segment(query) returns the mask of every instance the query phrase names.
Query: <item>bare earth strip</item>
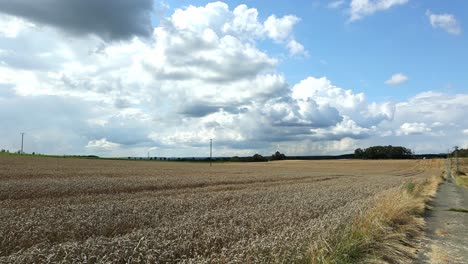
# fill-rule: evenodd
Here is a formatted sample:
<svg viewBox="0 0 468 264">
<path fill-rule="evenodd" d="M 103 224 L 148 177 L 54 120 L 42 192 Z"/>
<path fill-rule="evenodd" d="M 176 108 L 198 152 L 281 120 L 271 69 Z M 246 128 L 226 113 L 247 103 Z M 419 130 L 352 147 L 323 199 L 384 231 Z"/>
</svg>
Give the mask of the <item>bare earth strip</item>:
<svg viewBox="0 0 468 264">
<path fill-rule="evenodd" d="M 0 263 L 83 262 L 219 262 L 241 263 L 268 262 L 300 262 L 304 260 L 308 248 L 313 241 L 367 208 L 382 191 L 401 186 L 406 182 L 440 174 L 440 160 L 411 161 L 292 161 L 261 163 L 232 163 L 216 164 L 212 167 L 202 163 L 148 162 L 21 157 L 2 156 L 0 162 Z"/>
</svg>

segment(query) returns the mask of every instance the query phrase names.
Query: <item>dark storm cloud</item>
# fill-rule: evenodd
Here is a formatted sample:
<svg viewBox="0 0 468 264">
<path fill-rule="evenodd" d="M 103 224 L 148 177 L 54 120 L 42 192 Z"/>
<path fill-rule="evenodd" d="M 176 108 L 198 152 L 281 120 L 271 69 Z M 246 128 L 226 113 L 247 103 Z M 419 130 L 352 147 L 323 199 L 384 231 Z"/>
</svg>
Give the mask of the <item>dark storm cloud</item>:
<svg viewBox="0 0 468 264">
<path fill-rule="evenodd" d="M 105 40 L 121 40 L 130 38 L 133 36 L 149 36 L 152 30 L 151 21 L 151 14 L 153 11 L 153 0 L 43 0 L 39 1 L 23 0 L 0 0 L 0 12 L 15 16 L 21 17 L 36 23 L 53 26 L 61 29 L 69 33 L 80 35 L 94 34 Z"/>
<path fill-rule="evenodd" d="M 216 112 L 220 110 L 220 106 L 205 105 L 194 104 L 184 107 L 184 109 L 179 113 L 190 117 L 202 117 Z"/>
<path fill-rule="evenodd" d="M 228 113 L 235 114 L 240 112 L 236 104 L 230 105 L 210 105 L 209 103 L 203 102 L 197 102 L 195 103 L 189 104 L 182 107 L 182 110 L 178 113 L 189 117 L 203 117 L 213 113 L 215 113 L 221 110 L 222 110 Z"/>
</svg>

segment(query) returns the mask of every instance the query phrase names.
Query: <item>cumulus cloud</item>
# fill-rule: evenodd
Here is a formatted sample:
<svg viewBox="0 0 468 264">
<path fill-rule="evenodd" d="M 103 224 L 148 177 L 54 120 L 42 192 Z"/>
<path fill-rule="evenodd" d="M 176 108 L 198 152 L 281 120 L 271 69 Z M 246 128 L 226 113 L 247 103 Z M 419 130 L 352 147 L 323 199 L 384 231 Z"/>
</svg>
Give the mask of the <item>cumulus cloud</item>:
<svg viewBox="0 0 468 264">
<path fill-rule="evenodd" d="M 352 0 L 350 4 L 350 16 L 349 20 L 354 21 L 362 19 L 363 17 L 371 15 L 377 12 L 386 10 L 398 5 L 406 4 L 409 0 Z"/>
<path fill-rule="evenodd" d="M 439 28 L 451 34 L 457 35 L 461 34 L 462 30 L 460 25 L 454 15 L 450 14 L 433 14 L 429 9 L 426 13 L 433 28 Z"/>
<path fill-rule="evenodd" d="M 291 55 L 306 55 L 308 54 L 303 45 L 297 42 L 297 41 L 293 39 L 288 42 L 287 46 Z"/>
<path fill-rule="evenodd" d="M 290 122 L 298 122 L 300 126 L 323 126 L 323 121 L 303 120 L 307 117 L 320 119 L 325 107 L 310 108 L 315 114 L 298 114 L 292 119 L 284 118 L 286 125 L 269 118 L 270 113 L 262 108 L 264 104 L 275 105 L 276 100 L 288 100 L 289 86 L 282 75 L 274 72 L 278 61 L 256 47 L 256 41 L 267 37 L 274 41 L 292 38 L 292 16 L 270 18 L 268 31 L 258 19 L 258 11 L 241 4 L 232 11 L 225 3 L 217 2 L 200 7 L 191 6 L 177 10 L 155 29 L 151 44 L 138 38 L 123 42 L 104 44 L 96 38 L 84 36 L 70 43 L 49 26 L 38 32 L 28 27 L 17 32 L 13 38 L 0 40 L 8 50 L 1 54 L 4 64 L 0 68 L 0 74 L 3 83 L 25 98 L 44 95 L 65 98 L 77 98 L 106 106 L 107 112 L 88 118 L 81 126 L 81 133 L 88 141 L 85 145 L 88 152 L 105 140 L 119 145 L 118 149 L 130 151 L 151 145 L 194 148 L 209 134 L 227 146 L 252 147 L 251 142 L 262 136 L 261 126 L 255 119 L 261 119 L 264 126 L 296 126 Z M 15 49 L 19 44 L 34 41 L 37 45 L 30 45 L 31 49 L 19 51 Z M 48 65 L 30 64 L 42 61 L 38 55 L 47 57 Z M 30 58 L 27 65 L 19 60 L 21 53 Z M 287 134 L 291 135 L 306 128 L 291 128 Z M 115 154 L 116 146 L 111 144 L 106 150 Z M 70 119 L 75 119 L 75 111 L 69 111 Z M 278 133 L 271 138 L 280 138 L 282 134 Z M 239 124 L 246 125 L 241 130 Z"/>
<path fill-rule="evenodd" d="M 398 73 L 391 76 L 390 79 L 386 80 L 385 83 L 389 85 L 397 85 L 406 82 L 408 79 L 408 77 L 402 73 Z"/>
<path fill-rule="evenodd" d="M 436 122 L 447 124 L 454 124 L 459 123 L 459 125 L 464 125 L 463 116 L 464 116 L 463 111 L 457 111 L 457 109 L 466 109 L 468 106 L 468 95 L 464 94 L 446 94 L 429 91 L 418 94 L 407 101 L 396 104 L 396 113 L 395 120 L 404 120 L 409 123 L 422 122 L 429 124 Z"/>
<path fill-rule="evenodd" d="M 96 37 L 97 33 L 82 34 L 71 41 L 52 27 L 44 27 L 38 30 L 33 26 L 22 24 L 10 34 L 0 34 L 0 106 L 0 118 L 7 129 L 0 130 L 0 144 L 14 150 L 18 131 L 28 132 L 29 145 L 34 151 L 59 154 L 80 153 L 120 156 L 145 155 L 150 147 L 154 156 L 206 156 L 209 137 L 215 139 L 217 155 L 251 155 L 256 152 L 268 154 L 279 145 L 289 154 L 337 153 L 351 150 L 362 142 L 370 141 L 389 131 L 395 131 L 384 138 L 392 141 L 403 124 L 423 123 L 436 134 L 450 124 L 458 124 L 457 133 L 468 127 L 462 112 L 454 109 L 466 109 L 467 96 L 432 93 L 423 93 L 403 102 L 370 102 L 363 93 L 339 87 L 326 77 L 307 77 L 296 83 L 289 83 L 277 67 L 281 61 L 257 46 L 260 41 L 275 45 L 287 45 L 295 42 L 293 28 L 298 19 L 270 15 L 269 30 L 256 9 L 242 4 L 232 9 L 222 1 L 201 6 L 190 6 L 177 9 L 170 15 L 162 19 L 149 38 L 135 37 L 125 41 L 104 42 Z M 17 104 L 28 106 L 16 111 Z M 301 51 L 300 44 L 296 42 L 296 51 Z M 433 125 L 438 121 L 445 126 Z M 400 139 L 407 138 L 402 133 Z"/>
<path fill-rule="evenodd" d="M 270 15 L 264 23 L 264 27 L 267 34 L 271 39 L 278 41 L 283 41 L 289 37 L 295 24 L 299 21 L 298 17 L 291 15 L 285 16 L 281 18 L 278 18 L 274 15 Z"/>
<path fill-rule="evenodd" d="M 126 39 L 136 36 L 150 36 L 152 30 L 151 21 L 151 17 L 153 10 L 153 0 L 136 0 L 132 1 L 122 0 L 102 0 L 98 1 L 88 0 L 69 0 L 65 1 L 57 0 L 32 1 L 24 0 L 17 0 L 13 1 L 5 0 L 0 0 L 0 12 L 17 17 L 39 24 L 55 27 L 73 35 L 81 35 L 94 34 L 106 40 L 117 40 Z"/>
<path fill-rule="evenodd" d="M 369 127 L 385 120 L 392 120 L 394 112 L 394 106 L 392 103 L 388 102 L 380 104 L 367 102 L 365 95 L 361 93 L 354 94 L 352 90 L 346 90 L 332 84 L 331 81 L 324 77 L 320 78 L 308 77 L 297 84 L 293 87 L 292 96 L 295 99 L 311 98 L 320 105 L 330 105 L 362 126 Z"/>
<path fill-rule="evenodd" d="M 428 133 L 432 131 L 425 123 L 405 123 L 400 126 L 399 134 L 408 135 L 412 135 L 419 134 Z"/>
<path fill-rule="evenodd" d="M 372 131 L 375 130 L 375 127 L 367 128 L 361 127 L 354 121 L 348 117 L 345 117 L 341 122 L 330 128 L 326 129 L 322 128 L 316 129 L 312 129 L 313 137 L 314 139 L 327 140 L 340 140 L 344 138 L 360 139 L 369 137 Z"/>
<path fill-rule="evenodd" d="M 448 145 L 463 145 L 463 137 L 459 136 L 461 131 L 468 126 L 468 122 L 460 109 L 466 109 L 468 106 L 468 95 L 464 94 L 450 94 L 433 92 L 429 91 L 418 94 L 407 100 L 399 102 L 395 104 L 395 113 L 392 121 L 384 121 L 376 127 L 375 135 L 385 135 L 385 144 L 398 145 L 404 145 L 419 153 L 437 153 L 441 151 L 445 151 Z M 382 144 L 382 140 L 374 137 L 370 137 L 360 142 L 365 145 L 371 145 Z"/>
</svg>

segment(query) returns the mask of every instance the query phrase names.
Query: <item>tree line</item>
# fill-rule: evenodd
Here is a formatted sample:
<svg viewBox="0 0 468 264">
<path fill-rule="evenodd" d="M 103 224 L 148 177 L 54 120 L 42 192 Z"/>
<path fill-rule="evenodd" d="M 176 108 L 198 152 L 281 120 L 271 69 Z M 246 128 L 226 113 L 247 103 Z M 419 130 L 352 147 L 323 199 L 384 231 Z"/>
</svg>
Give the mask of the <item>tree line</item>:
<svg viewBox="0 0 468 264">
<path fill-rule="evenodd" d="M 459 149 L 452 151 L 451 155 L 453 156 L 458 155 L 458 157 L 468 157 L 468 149 L 460 148 Z"/>
<path fill-rule="evenodd" d="M 394 146 L 388 145 L 390 146 L 374 146 L 367 148 L 363 149 L 359 148 L 354 151 L 354 157 L 358 159 L 411 159 L 413 154 L 411 150 L 407 148 L 400 146 Z"/>
</svg>

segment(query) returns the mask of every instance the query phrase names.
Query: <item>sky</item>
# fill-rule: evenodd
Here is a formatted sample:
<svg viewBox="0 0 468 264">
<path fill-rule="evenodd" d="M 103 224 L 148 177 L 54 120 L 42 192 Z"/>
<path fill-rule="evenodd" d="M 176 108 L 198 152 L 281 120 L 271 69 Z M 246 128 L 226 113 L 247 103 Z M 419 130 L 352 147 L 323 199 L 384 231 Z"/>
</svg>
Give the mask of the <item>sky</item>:
<svg viewBox="0 0 468 264">
<path fill-rule="evenodd" d="M 455 146 L 468 148 L 468 41 L 466 32 L 468 25 L 468 2 L 463 0 L 356 0 L 238 1 L 132 0 L 42 0 L 0 0 L 0 148 L 16 152 L 21 146 L 21 133 L 25 132 L 24 151 L 29 153 L 97 155 L 107 157 L 117 156 L 196 157 L 208 156 L 210 139 L 213 139 L 214 156 L 270 155 L 278 150 L 287 155 L 323 155 L 351 153 L 356 149 L 377 145 L 402 145 L 418 153 L 442 153 Z"/>
</svg>

